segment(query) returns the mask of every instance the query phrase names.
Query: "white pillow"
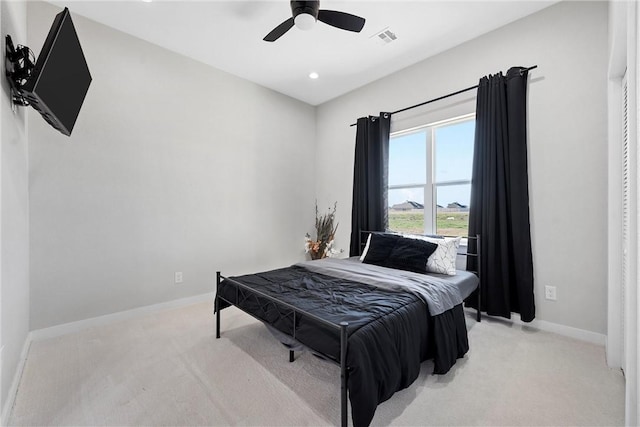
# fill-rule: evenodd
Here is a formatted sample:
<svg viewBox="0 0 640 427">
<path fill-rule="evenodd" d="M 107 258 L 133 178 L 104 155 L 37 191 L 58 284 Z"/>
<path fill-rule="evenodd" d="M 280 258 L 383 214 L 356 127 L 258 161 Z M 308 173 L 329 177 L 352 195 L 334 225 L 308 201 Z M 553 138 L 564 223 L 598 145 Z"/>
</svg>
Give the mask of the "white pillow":
<svg viewBox="0 0 640 427">
<path fill-rule="evenodd" d="M 436 250 L 428 259 L 426 269 L 429 272 L 450 275 L 456 275 L 456 266 L 457 254 L 461 239 L 461 237 L 455 237 L 435 238 L 417 235 L 403 235 L 406 237 L 425 240 L 439 245 Z"/>
</svg>

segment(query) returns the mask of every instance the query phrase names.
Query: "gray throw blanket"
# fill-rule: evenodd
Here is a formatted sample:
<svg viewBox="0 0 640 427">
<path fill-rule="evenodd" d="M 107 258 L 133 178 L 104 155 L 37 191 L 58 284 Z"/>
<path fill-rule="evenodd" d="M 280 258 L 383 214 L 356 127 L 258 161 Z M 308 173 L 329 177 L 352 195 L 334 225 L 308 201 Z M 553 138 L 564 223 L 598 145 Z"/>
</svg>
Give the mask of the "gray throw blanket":
<svg viewBox="0 0 640 427">
<path fill-rule="evenodd" d="M 416 295 L 425 301 L 432 316 L 438 315 L 462 303 L 464 298 L 472 291 L 466 292 L 465 287 L 474 290 L 477 285 L 477 278 L 471 272 L 451 280 L 457 276 L 446 276 L 434 274 L 423 274 L 377 266 L 360 262 L 357 257 L 345 259 L 327 258 L 319 260 L 309 261 L 294 264 L 310 271 L 333 277 L 360 282 L 386 289 L 396 291 L 408 291 Z M 463 281 L 463 289 L 460 288 Z"/>
</svg>

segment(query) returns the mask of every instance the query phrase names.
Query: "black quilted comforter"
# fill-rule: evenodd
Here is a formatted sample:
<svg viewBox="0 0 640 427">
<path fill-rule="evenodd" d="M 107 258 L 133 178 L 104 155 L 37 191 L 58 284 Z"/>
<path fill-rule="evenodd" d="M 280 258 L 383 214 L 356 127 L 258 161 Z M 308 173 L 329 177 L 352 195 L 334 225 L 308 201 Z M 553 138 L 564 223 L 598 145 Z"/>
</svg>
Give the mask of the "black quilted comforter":
<svg viewBox="0 0 640 427">
<path fill-rule="evenodd" d="M 462 304 L 435 316 L 429 315 L 425 302 L 412 293 L 392 291 L 362 283 L 311 272 L 299 265 L 286 268 L 231 278 L 244 284 L 338 325 L 342 321 L 348 322 L 348 388 L 354 426 L 366 426 L 370 424 L 378 404 L 388 399 L 397 391 L 407 387 L 418 377 L 422 360 L 434 359 L 434 374 L 445 374 L 468 350 L 467 334 Z M 286 334 L 293 335 L 293 317 L 287 309 L 256 296 L 226 280 L 221 283 L 219 291 L 221 309 L 232 304 L 248 312 Z M 338 331 L 301 316 L 296 316 L 295 340 L 331 359 L 339 362 L 340 340 Z"/>
</svg>

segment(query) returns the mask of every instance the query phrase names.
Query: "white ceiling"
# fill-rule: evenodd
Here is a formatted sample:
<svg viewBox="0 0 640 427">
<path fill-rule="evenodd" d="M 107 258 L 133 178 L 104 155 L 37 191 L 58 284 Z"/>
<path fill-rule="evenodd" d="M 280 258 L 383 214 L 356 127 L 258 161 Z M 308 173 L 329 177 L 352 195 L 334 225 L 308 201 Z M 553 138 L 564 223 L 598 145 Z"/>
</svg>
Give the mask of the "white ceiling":
<svg viewBox="0 0 640 427">
<path fill-rule="evenodd" d="M 276 26 L 292 15 L 288 0 L 251 1 L 172 1 L 156 0 L 152 2 L 134 1 L 53 1 L 55 5 L 69 7 L 72 13 L 86 17 L 313 105 L 320 104 L 431 56 L 551 5 L 557 1 L 526 0 L 494 1 L 320 1 L 320 8 L 343 11 L 366 18 L 366 23 L 360 34 L 337 29 L 318 22 L 312 30 L 306 32 L 293 28 L 273 44 L 261 39 Z M 399 37 L 396 41 L 386 44 L 371 37 L 387 27 Z M 312 80 L 307 77 L 312 70 L 320 74 L 320 79 Z"/>
</svg>

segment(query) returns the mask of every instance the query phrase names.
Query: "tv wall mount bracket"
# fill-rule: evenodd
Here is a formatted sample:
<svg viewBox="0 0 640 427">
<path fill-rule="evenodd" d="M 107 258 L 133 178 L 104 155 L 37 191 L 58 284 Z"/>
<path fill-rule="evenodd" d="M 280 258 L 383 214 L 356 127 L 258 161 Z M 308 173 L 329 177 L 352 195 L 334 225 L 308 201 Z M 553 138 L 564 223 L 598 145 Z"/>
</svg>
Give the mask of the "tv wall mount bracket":
<svg viewBox="0 0 640 427">
<path fill-rule="evenodd" d="M 29 106 L 30 104 L 28 100 L 23 94 L 21 89 L 31 75 L 35 67 L 35 56 L 29 47 L 21 45 L 14 46 L 11 38 L 8 34 L 6 37 L 5 62 L 5 70 L 6 76 L 10 84 L 13 104 L 20 106 Z"/>
</svg>

